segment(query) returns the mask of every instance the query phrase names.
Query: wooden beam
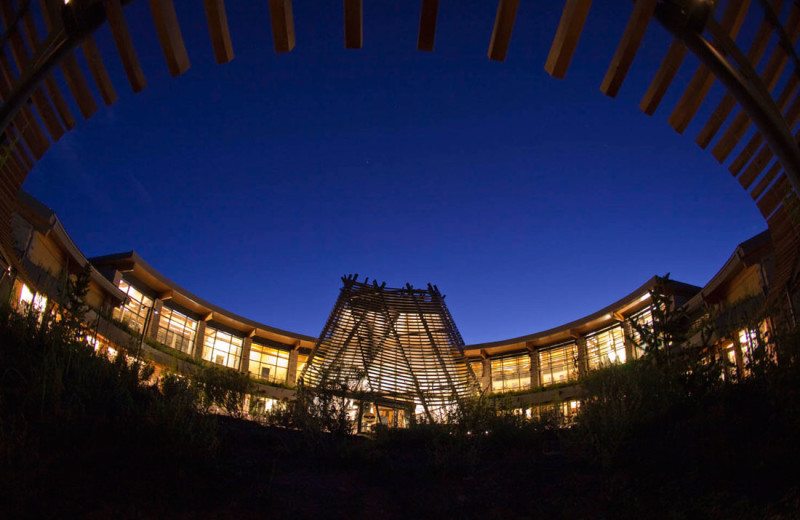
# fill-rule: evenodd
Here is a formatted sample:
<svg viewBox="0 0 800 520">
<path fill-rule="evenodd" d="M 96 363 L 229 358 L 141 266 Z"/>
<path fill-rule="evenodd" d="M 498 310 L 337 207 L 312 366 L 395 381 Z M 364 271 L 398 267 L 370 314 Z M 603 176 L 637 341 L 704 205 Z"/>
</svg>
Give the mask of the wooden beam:
<svg viewBox="0 0 800 520">
<path fill-rule="evenodd" d="M 773 157 L 772 151 L 768 145 L 764 145 L 755 157 L 745 169 L 739 177 L 739 182 L 746 191 L 766 167 Z"/>
<path fill-rule="evenodd" d="M 577 45 L 592 2 L 591 0 L 567 0 L 545 65 L 546 72 L 555 78 L 563 79 L 565 76 Z"/>
<path fill-rule="evenodd" d="M 737 176 L 752 157 L 758 148 L 764 142 L 764 137 L 760 132 L 756 132 L 755 134 L 731 164 L 729 170 L 733 176 Z M 778 108 L 782 111 L 786 108 L 788 101 L 800 84 L 800 80 L 794 73 L 787 82 L 777 101 Z M 741 118 L 745 122 L 742 126 L 742 135 L 751 122 L 748 117 L 741 111 L 734 120 L 730 127 L 736 126 Z M 791 110 L 786 115 L 792 119 L 797 116 L 791 115 Z M 736 137 L 737 144 L 741 137 Z"/>
<path fill-rule="evenodd" d="M 435 36 L 439 4 L 439 0 L 422 0 L 419 27 L 418 36 L 417 49 L 421 51 L 434 51 Z"/>
<path fill-rule="evenodd" d="M 27 171 L 33 168 L 34 164 L 33 159 L 29 156 L 27 152 L 20 142 L 20 137 L 18 133 L 15 134 L 13 127 L 9 127 L 4 132 L 8 142 L 12 144 L 13 148 L 17 155 L 20 161 Z"/>
<path fill-rule="evenodd" d="M 49 142 L 33 116 L 29 108 L 25 105 L 13 120 L 13 124 L 25 145 L 37 161 L 41 158 L 49 146 Z"/>
<path fill-rule="evenodd" d="M 46 129 L 54 142 L 58 141 L 64 134 L 64 130 L 61 125 L 55 111 L 50 104 L 45 95 L 44 90 L 40 87 L 33 92 L 31 98 L 39 113 Z"/>
<path fill-rule="evenodd" d="M 181 32 L 174 6 L 173 0 L 149 0 L 149 5 L 160 44 L 167 63 L 170 74 L 174 77 L 180 76 L 189 69 L 190 63 Z"/>
<path fill-rule="evenodd" d="M 492 33 L 488 53 L 488 57 L 495 61 L 504 61 L 506 57 L 512 33 L 517 10 L 519 5 L 519 0 L 499 0 L 498 5 L 495 22 Z"/>
<path fill-rule="evenodd" d="M 292 0 L 270 0 L 269 3 L 274 47 L 276 53 L 283 53 L 290 52 L 296 45 L 292 3 Z"/>
<path fill-rule="evenodd" d="M 696 139 L 697 144 L 704 149 L 708 146 L 732 111 L 736 102 L 734 97 L 731 93 L 726 92 L 722 100 L 715 109 Z M 772 24 L 765 18 L 760 25 L 755 37 L 748 51 L 747 56 L 749 62 L 756 68 L 764 53 L 767 47 L 773 28 Z M 773 7 L 780 9 L 784 0 L 773 0 Z"/>
<path fill-rule="evenodd" d="M 16 13 L 12 1 L 4 0 L 0 2 L 0 17 L 6 30 L 5 32 L 8 37 L 8 45 L 17 68 L 19 77 L 23 75 L 30 58 L 23 39 L 21 25 L 18 25 L 15 30 L 10 27 L 11 23 L 16 17 Z"/>
<path fill-rule="evenodd" d="M 750 124 L 750 120 L 744 112 L 740 111 L 712 150 L 712 154 L 720 163 L 724 162 L 742 138 Z M 773 50 L 769 59 L 760 76 L 768 90 L 773 90 L 788 60 L 787 52 L 778 44 Z M 793 3 L 791 12 L 786 25 L 789 30 L 789 36 L 795 45 L 800 32 L 800 9 L 797 5 Z"/>
<path fill-rule="evenodd" d="M 787 177 L 783 174 L 781 174 L 776 181 L 767 191 L 760 200 L 757 201 L 757 206 L 762 215 L 765 219 L 769 217 L 780 204 L 783 200 L 792 190 L 791 185 Z"/>
<path fill-rule="evenodd" d="M 104 64 L 95 40 L 91 34 L 82 42 L 81 46 L 88 64 L 92 77 L 99 90 L 105 105 L 110 105 L 117 101 L 118 97 Z"/>
<path fill-rule="evenodd" d="M 67 84 L 72 94 L 75 99 L 84 118 L 87 119 L 97 111 L 98 107 L 93 97 L 89 88 L 88 83 L 81 70 L 74 52 L 71 52 L 62 60 L 63 70 Z"/>
<path fill-rule="evenodd" d="M 766 175 L 759 181 L 755 187 L 751 192 L 751 197 L 753 200 L 757 200 L 774 179 L 781 170 L 781 166 L 780 162 L 776 161 L 773 165 L 768 171 Z"/>
<path fill-rule="evenodd" d="M 345 48 L 350 49 L 359 49 L 363 48 L 363 0 L 344 0 L 344 21 L 345 43 Z"/>
<path fill-rule="evenodd" d="M 54 78 L 53 74 L 49 74 L 43 81 L 45 91 L 55 107 L 60 119 L 67 131 L 72 129 L 76 123 L 64 96 L 61 92 Z M 26 29 L 24 33 L 27 39 L 28 46 L 32 49 L 37 49 L 40 41 L 30 8 L 24 16 L 22 21 Z M 41 0 L 41 6 L 46 26 L 51 31 L 51 21 L 49 17 L 48 7 L 45 0 Z"/>
<path fill-rule="evenodd" d="M 132 41 L 124 15 L 120 0 L 106 0 L 104 5 L 109 27 L 122 63 L 133 92 L 138 93 L 146 87 L 146 81 Z"/>
<path fill-rule="evenodd" d="M 76 122 L 74 117 L 70 110 L 65 98 L 60 89 L 56 81 L 54 76 L 51 74 L 46 77 L 44 82 L 45 88 L 53 103 L 65 128 L 70 131 L 75 126 Z"/>
<path fill-rule="evenodd" d="M 673 39 L 667 52 L 654 78 L 639 105 L 640 110 L 648 115 L 653 115 L 675 77 L 687 53 L 687 49 L 685 45 L 677 39 Z"/>
<path fill-rule="evenodd" d="M 203 0 L 210 37 L 215 58 L 217 64 L 227 63 L 232 60 L 234 56 L 224 3 L 224 0 Z"/>
<path fill-rule="evenodd" d="M 600 88 L 601 92 L 610 97 L 616 96 L 627 74 L 646 31 L 658 0 L 637 0 L 622 36 Z"/>
<path fill-rule="evenodd" d="M 680 134 L 684 132 L 696 114 L 699 108 L 713 85 L 715 77 L 705 65 L 701 63 L 668 119 L 670 126 Z M 746 15 L 750 0 L 745 0 L 734 2 L 729 2 L 725 10 L 720 26 L 725 33 L 729 34 L 732 40 L 736 38 Z"/>
<path fill-rule="evenodd" d="M 771 148 L 765 144 L 758 152 L 739 177 L 739 181 L 746 190 L 752 183 L 763 171 L 774 156 Z M 793 128 L 800 120 L 800 95 L 798 95 L 786 111 L 784 115 L 789 128 Z M 737 164 L 730 166 L 733 173 L 735 165 L 736 171 L 741 170 L 741 165 L 753 154 L 748 151 L 748 155 L 742 154 L 737 159 Z M 795 140 L 800 139 L 800 134 L 795 134 Z M 747 144 L 749 145 L 755 141 Z"/>
</svg>

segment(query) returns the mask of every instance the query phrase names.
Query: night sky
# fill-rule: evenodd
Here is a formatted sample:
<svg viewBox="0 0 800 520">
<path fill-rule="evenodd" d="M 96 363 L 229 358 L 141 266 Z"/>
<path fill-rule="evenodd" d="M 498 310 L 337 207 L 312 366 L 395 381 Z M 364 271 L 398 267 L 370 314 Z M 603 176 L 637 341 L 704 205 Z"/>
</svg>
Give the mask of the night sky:
<svg viewBox="0 0 800 520">
<path fill-rule="evenodd" d="M 631 2 L 595 2 L 566 80 L 551 79 L 543 68 L 561 12 L 562 2 L 521 2 L 506 63 L 495 63 L 486 57 L 497 5 L 494 1 L 442 1 L 434 53 L 415 51 L 419 3 L 402 0 L 365 1 L 364 50 L 344 50 L 341 2 L 294 2 L 297 48 L 280 56 L 273 51 L 267 2 L 226 2 L 236 58 L 224 66 L 215 65 L 201 3 L 177 0 L 176 5 L 192 66 L 181 78 L 170 79 L 145 2 L 136 2 L 125 10 L 149 86 L 136 96 L 131 92 L 106 26 L 96 36 L 120 99 L 56 143 L 29 176 L 25 189 L 54 209 L 86 257 L 135 250 L 162 274 L 195 294 L 233 312 L 284 329 L 317 337 L 334 303 L 344 274 L 355 273 L 393 285 L 437 283 L 467 344 L 511 338 L 545 329 L 585 316 L 621 298 L 656 274 L 699 285 L 706 284 L 740 243 L 767 227 L 752 201 L 728 172 L 692 141 L 722 95 L 718 83 L 683 137 L 665 121 L 698 64 L 690 55 L 654 117 L 642 115 L 637 106 L 668 47 L 666 32 L 654 22 L 617 99 L 607 98 L 598 90 L 632 6 Z M 746 26 L 738 41 L 745 49 L 754 30 Z"/>
</svg>

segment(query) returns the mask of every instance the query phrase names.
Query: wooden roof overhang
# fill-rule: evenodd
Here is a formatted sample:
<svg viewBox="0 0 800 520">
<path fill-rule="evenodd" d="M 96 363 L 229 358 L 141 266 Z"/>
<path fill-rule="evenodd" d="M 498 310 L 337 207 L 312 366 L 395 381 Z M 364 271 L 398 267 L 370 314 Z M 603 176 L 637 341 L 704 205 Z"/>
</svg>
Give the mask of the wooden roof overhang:
<svg viewBox="0 0 800 520">
<path fill-rule="evenodd" d="M 541 332 L 501 341 L 469 345 L 465 346 L 465 353 L 471 358 L 487 355 L 493 356 L 535 350 L 575 340 L 577 338 L 612 326 L 619 323 L 642 310 L 649 305 L 651 300 L 650 291 L 655 287 L 657 278 L 653 277 L 644 284 L 623 298 L 596 312 L 580 319 Z M 674 281 L 669 281 L 666 287 L 670 294 L 680 295 L 686 297 L 690 297 L 699 292 L 702 288 Z"/>
<path fill-rule="evenodd" d="M 125 274 L 129 274 L 144 285 L 154 297 L 171 301 L 194 314 L 199 320 L 211 321 L 237 333 L 243 337 L 261 338 L 293 348 L 313 349 L 317 338 L 283 330 L 248 319 L 221 308 L 191 293 L 169 280 L 143 260 L 135 251 L 92 258 L 90 260 L 98 269 L 111 268 Z"/>
</svg>

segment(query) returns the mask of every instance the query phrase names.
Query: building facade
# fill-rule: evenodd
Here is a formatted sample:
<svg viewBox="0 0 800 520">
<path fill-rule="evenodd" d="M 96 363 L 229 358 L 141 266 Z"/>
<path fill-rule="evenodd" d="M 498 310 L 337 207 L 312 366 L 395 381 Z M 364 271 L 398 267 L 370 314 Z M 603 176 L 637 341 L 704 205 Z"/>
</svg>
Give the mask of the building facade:
<svg viewBox="0 0 800 520">
<path fill-rule="evenodd" d="M 68 236 L 55 213 L 23 192 L 13 223 L 15 247 L 26 273 L 5 273 L 0 285 L 9 301 L 44 312 L 61 301 L 65 284 L 88 263 L 92 268 L 88 299 L 95 348 L 136 350 L 156 367 L 156 375 L 165 370 L 191 375 L 205 366 L 214 366 L 250 375 L 258 390 L 250 399 L 256 412 L 266 411 L 282 399 L 291 399 L 311 353 L 337 334 L 315 338 L 270 326 L 235 314 L 206 301 L 169 280 L 133 251 L 86 259 Z M 634 291 L 597 312 L 558 327 L 520 337 L 480 344 L 461 345 L 458 363 L 465 379 L 474 383 L 475 391 L 503 401 L 505 406 L 531 417 L 550 407 L 565 417 L 575 413 L 580 405 L 580 377 L 601 367 L 639 358 L 643 354 L 634 325 L 652 323 L 652 295 L 658 281 L 655 276 Z M 659 289 L 667 293 L 671 305 L 699 321 L 712 315 L 717 321 L 713 342 L 718 355 L 729 361 L 726 378 L 745 374 L 754 344 L 767 338 L 771 325 L 758 314 L 768 290 L 774 260 L 768 231 L 740 244 L 719 272 L 703 288 L 670 280 Z M 399 361 L 384 373 L 412 384 L 416 374 L 406 373 Z M 378 381 L 384 372 L 371 367 L 375 388 L 394 388 L 390 381 Z M 377 319 L 394 320 L 391 312 Z M 436 355 L 429 347 L 426 356 Z M 386 409 L 386 417 L 396 412 Z M 420 336 L 425 329 L 420 321 Z M 374 408 L 368 414 L 379 415 Z"/>
</svg>

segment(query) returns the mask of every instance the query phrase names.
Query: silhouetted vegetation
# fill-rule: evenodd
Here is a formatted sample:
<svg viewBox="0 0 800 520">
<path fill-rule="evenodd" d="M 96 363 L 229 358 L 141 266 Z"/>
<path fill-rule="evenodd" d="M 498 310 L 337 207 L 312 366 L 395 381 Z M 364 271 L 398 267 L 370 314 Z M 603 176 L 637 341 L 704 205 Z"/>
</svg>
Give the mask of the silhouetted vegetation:
<svg viewBox="0 0 800 520">
<path fill-rule="evenodd" d="M 710 348 L 712 333 L 721 329 L 755 328 L 763 318 L 750 303 L 725 315 L 693 321 L 652 294 L 657 310 L 652 327 L 636 327 L 636 335 L 646 353 L 640 359 L 592 372 L 580 381 L 585 396 L 578 416 L 569 428 L 555 409 L 528 418 L 513 408 L 511 397 L 481 397 L 453 409 L 443 424 L 419 424 L 404 430 L 378 427 L 370 438 L 351 435 L 354 424 L 346 412 L 347 387 L 300 388 L 296 397 L 266 415 L 273 427 L 240 420 L 245 395 L 253 390 L 247 375 L 208 367 L 193 379 L 166 373 L 156 382 L 148 365 L 120 351 L 112 361 L 89 346 L 77 306 L 62 310 L 59 317 L 0 309 L 0 513 L 5 517 L 159 518 L 163 517 L 242 518 L 328 517 L 591 518 L 797 518 L 800 513 L 800 373 L 797 331 L 787 330 L 768 338 L 757 337 L 740 374 Z"/>
</svg>

